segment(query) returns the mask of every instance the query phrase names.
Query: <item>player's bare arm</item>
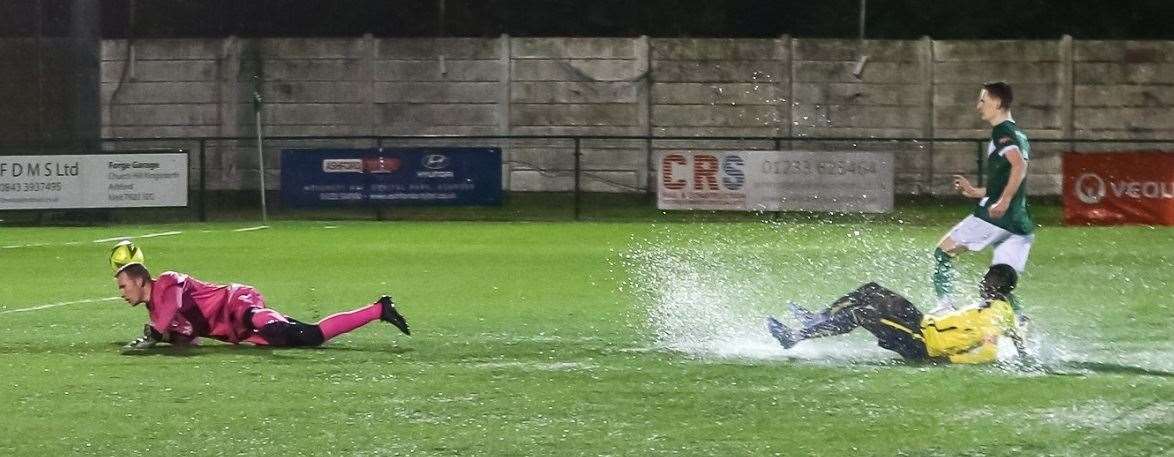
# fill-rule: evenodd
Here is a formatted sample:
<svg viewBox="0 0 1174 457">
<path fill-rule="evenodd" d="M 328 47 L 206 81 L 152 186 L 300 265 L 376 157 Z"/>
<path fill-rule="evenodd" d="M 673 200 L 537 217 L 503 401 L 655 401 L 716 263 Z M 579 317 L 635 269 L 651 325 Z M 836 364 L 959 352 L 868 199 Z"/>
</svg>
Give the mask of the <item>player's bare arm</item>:
<svg viewBox="0 0 1174 457">
<path fill-rule="evenodd" d="M 955 189 L 962 195 L 969 198 L 980 198 L 985 195 L 986 190 L 985 187 L 980 188 L 978 187 L 974 187 L 966 177 L 961 175 L 953 175 L 953 184 Z"/>
</svg>

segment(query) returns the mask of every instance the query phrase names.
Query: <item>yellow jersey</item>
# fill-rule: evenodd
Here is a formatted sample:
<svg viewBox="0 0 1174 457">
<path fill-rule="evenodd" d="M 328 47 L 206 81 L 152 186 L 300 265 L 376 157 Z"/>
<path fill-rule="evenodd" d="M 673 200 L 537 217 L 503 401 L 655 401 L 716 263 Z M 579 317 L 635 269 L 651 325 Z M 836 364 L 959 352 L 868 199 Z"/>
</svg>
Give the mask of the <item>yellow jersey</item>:
<svg viewBox="0 0 1174 457">
<path fill-rule="evenodd" d="M 922 318 L 920 326 L 929 358 L 948 358 L 951 363 L 990 363 L 997 359 L 999 336 L 1014 336 L 1018 330 L 1017 320 L 1010 305 L 1005 300 L 991 300 L 983 304 L 964 308 L 941 315 L 927 315 Z"/>
</svg>

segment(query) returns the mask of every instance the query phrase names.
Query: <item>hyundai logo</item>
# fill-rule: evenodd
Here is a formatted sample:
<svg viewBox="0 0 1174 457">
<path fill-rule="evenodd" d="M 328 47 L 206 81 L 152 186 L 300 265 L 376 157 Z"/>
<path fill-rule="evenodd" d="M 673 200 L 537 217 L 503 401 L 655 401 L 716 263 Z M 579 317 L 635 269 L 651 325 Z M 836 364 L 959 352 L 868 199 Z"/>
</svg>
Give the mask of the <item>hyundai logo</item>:
<svg viewBox="0 0 1174 457">
<path fill-rule="evenodd" d="M 431 154 L 424 157 L 422 164 L 425 168 L 432 170 L 437 170 L 447 168 L 449 167 L 450 161 L 448 156 L 441 154 Z"/>
<path fill-rule="evenodd" d="M 1077 198 L 1082 202 L 1086 204 L 1095 204 L 1100 202 L 1106 195 L 1106 186 L 1104 180 L 1094 173 L 1085 173 L 1078 177 L 1074 186 L 1074 190 Z"/>
</svg>

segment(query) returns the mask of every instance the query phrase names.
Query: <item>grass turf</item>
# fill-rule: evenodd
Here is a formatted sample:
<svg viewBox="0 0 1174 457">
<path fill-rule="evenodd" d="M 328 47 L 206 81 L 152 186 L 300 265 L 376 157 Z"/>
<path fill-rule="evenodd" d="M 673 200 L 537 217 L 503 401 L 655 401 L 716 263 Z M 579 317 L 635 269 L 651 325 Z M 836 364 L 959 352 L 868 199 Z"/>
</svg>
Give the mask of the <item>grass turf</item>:
<svg viewBox="0 0 1174 457">
<path fill-rule="evenodd" d="M 799 299 L 814 307 L 871 278 L 927 302 L 928 248 L 963 211 L 903 209 L 890 218 L 707 223 L 279 222 L 269 230 L 234 232 L 239 223 L 73 228 L 0 228 L 0 251 L 1 404 L 0 455 L 314 454 L 323 455 L 1081 455 L 1165 455 L 1174 445 L 1174 402 L 1171 291 L 1172 228 L 1044 228 L 1039 235 L 1021 293 L 1055 351 L 1048 373 L 1026 373 L 1002 366 L 923 366 L 895 363 L 877 349 L 852 359 L 793 356 L 779 348 L 762 348 L 761 314 L 780 311 L 782 299 Z M 409 338 L 378 322 L 313 350 L 234 347 L 211 342 L 190 351 L 159 349 L 140 356 L 119 356 L 117 346 L 139 333 L 145 311 L 114 300 L 19 311 L 33 306 L 117 295 L 104 263 L 108 244 L 91 240 L 170 231 L 183 234 L 138 239 L 154 270 L 173 269 L 215 282 L 241 282 L 258 286 L 271 306 L 307 322 L 369 302 L 385 291 L 394 294 L 415 330 Z M 649 308 L 674 313 L 675 301 L 663 292 L 677 290 L 713 315 L 693 316 L 684 308 L 673 331 L 734 336 L 704 341 L 700 350 L 666 350 L 678 336 L 649 320 Z M 874 343 L 856 334 L 823 350 L 858 352 Z M 963 277 L 976 278 L 990 254 L 982 253 L 960 261 Z M 761 349 L 722 358 L 717 350 L 745 342 Z"/>
</svg>

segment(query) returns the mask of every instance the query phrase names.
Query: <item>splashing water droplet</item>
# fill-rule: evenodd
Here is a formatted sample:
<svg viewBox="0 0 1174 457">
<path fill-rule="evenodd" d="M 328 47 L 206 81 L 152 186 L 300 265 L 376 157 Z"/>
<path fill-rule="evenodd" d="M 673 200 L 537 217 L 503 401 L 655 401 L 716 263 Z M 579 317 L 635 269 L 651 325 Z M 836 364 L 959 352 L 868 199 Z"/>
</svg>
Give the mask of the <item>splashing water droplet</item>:
<svg viewBox="0 0 1174 457">
<path fill-rule="evenodd" d="M 656 346 L 700 357 L 770 359 L 782 357 L 812 359 L 861 360 L 891 359 L 894 355 L 858 338 L 833 338 L 807 342 L 785 351 L 766 333 L 763 318 L 774 313 L 785 319 L 786 303 L 789 299 L 816 309 L 864 282 L 880 280 L 902 289 L 931 293 L 919 273 L 930 270 L 930 257 L 911 239 L 877 238 L 866 227 L 846 227 L 828 220 L 805 224 L 770 222 L 731 231 L 729 226 L 706 226 L 683 233 L 664 230 L 637 241 L 621 256 L 629 275 L 624 287 L 637 298 L 638 308 Z M 824 255 L 816 256 L 797 245 L 816 238 Z M 844 257 L 869 260 L 845 263 Z M 927 300 L 914 294 L 910 300 Z"/>
</svg>

